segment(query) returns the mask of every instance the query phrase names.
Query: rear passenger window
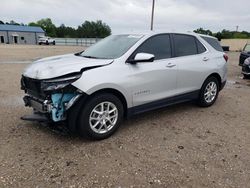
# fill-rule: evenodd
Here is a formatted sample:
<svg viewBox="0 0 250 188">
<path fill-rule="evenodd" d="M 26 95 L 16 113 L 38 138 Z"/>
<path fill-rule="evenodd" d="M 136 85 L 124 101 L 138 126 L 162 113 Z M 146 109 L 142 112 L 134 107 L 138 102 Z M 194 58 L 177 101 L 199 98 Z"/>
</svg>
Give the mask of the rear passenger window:
<svg viewBox="0 0 250 188">
<path fill-rule="evenodd" d="M 198 52 L 200 54 L 205 52 L 206 50 L 206 49 L 202 43 L 198 40 L 196 38 Z"/>
<path fill-rule="evenodd" d="M 216 38 L 206 37 L 205 36 L 201 36 L 205 41 L 209 43 L 212 47 L 218 51 L 224 52 L 223 51 L 223 49 L 220 44 Z"/>
<path fill-rule="evenodd" d="M 140 53 L 149 53 L 154 55 L 155 56 L 155 60 L 170 58 L 171 56 L 171 51 L 170 36 L 167 34 L 161 34 L 163 35 L 158 35 L 150 38 L 143 43 L 136 51 L 135 54 Z"/>
<path fill-rule="evenodd" d="M 177 57 L 191 55 L 197 54 L 197 51 L 196 38 L 192 36 L 187 35 L 175 34 L 174 35 L 174 40 L 175 54 Z"/>
</svg>

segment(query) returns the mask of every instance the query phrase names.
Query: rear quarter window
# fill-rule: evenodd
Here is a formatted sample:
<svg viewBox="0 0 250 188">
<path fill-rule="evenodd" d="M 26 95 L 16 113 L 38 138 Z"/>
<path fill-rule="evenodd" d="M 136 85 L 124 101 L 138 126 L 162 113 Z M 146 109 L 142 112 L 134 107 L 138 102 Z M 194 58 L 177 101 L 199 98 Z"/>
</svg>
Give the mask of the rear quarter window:
<svg viewBox="0 0 250 188">
<path fill-rule="evenodd" d="M 206 52 L 206 49 L 201 42 L 197 39 L 196 40 L 198 52 L 198 54 L 200 54 Z"/>
<path fill-rule="evenodd" d="M 214 38 L 201 36 L 204 40 L 210 44 L 214 49 L 218 51 L 223 52 L 223 49 L 220 44 L 218 40 Z"/>
</svg>

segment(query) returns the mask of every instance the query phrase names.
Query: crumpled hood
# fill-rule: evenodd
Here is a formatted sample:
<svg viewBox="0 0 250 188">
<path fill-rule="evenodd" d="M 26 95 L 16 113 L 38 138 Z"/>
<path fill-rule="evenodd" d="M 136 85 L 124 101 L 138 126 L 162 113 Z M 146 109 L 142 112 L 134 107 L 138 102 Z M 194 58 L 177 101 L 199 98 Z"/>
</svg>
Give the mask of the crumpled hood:
<svg viewBox="0 0 250 188">
<path fill-rule="evenodd" d="M 41 59 L 34 62 L 26 68 L 23 74 L 24 76 L 35 79 L 48 79 L 57 77 L 76 72 L 80 72 L 81 69 L 110 64 L 113 60 L 108 59 L 95 59 L 85 58 L 81 56 L 77 56 L 73 54 L 66 54 L 68 55 L 55 56 Z"/>
</svg>

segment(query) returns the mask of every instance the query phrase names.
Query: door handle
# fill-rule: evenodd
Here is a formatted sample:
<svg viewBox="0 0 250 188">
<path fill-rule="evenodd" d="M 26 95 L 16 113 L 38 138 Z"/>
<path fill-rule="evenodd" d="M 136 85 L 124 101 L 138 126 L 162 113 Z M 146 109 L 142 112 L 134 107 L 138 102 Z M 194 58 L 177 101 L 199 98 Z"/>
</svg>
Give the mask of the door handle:
<svg viewBox="0 0 250 188">
<path fill-rule="evenodd" d="M 204 61 L 208 61 L 210 59 L 208 57 L 204 57 L 203 60 Z"/>
<path fill-rule="evenodd" d="M 176 66 L 176 64 L 170 63 L 169 62 L 166 66 L 167 68 L 171 68 Z"/>
</svg>

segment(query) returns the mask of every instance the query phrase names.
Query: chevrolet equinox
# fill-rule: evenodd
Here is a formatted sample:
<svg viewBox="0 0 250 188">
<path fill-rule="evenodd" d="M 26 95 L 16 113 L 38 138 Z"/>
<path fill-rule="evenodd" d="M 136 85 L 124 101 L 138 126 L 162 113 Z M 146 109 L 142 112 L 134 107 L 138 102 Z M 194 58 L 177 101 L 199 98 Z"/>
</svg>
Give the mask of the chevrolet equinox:
<svg viewBox="0 0 250 188">
<path fill-rule="evenodd" d="M 34 114 L 30 116 L 25 116 L 21 118 L 25 120 L 30 120 L 58 122 L 65 121 L 70 131 L 75 132 L 93 139 L 103 139 L 109 137 L 117 130 L 123 119 L 140 113 L 174 104 L 193 100 L 203 107 L 207 107 L 214 104 L 220 91 L 225 85 L 227 77 L 227 64 L 228 56 L 223 52 L 222 48 L 216 38 L 209 36 L 196 34 L 191 32 L 183 33 L 164 33 L 151 32 L 139 34 L 128 34 L 112 35 L 104 39 L 82 52 L 46 58 L 36 61 L 27 67 L 22 76 L 21 83 L 21 87 L 25 92 L 24 100 L 25 105 L 33 108 Z"/>
</svg>

